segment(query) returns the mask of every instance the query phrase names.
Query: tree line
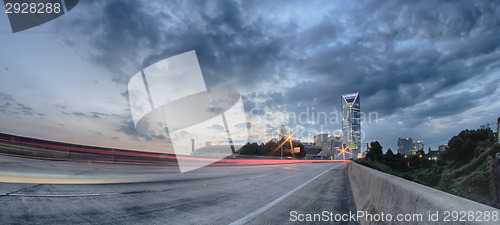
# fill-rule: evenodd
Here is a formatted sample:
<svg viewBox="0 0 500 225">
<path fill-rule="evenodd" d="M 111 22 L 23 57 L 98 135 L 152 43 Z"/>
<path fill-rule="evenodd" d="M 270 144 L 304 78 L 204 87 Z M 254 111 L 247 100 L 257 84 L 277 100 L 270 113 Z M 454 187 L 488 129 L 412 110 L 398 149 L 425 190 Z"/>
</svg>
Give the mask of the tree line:
<svg viewBox="0 0 500 225">
<path fill-rule="evenodd" d="M 260 143 L 262 144 L 254 143 L 248 143 L 243 146 L 239 151 L 239 155 L 252 155 L 273 156 L 281 156 L 281 149 L 280 144 L 287 140 L 284 138 L 278 140 L 274 138 L 266 143 Z M 296 141 L 292 141 L 292 147 L 300 147 L 300 152 L 293 154 L 294 158 L 304 158 L 307 154 L 302 143 Z M 292 157 L 292 154 L 290 151 L 290 145 L 288 140 L 287 143 L 283 144 L 283 157 Z"/>
</svg>

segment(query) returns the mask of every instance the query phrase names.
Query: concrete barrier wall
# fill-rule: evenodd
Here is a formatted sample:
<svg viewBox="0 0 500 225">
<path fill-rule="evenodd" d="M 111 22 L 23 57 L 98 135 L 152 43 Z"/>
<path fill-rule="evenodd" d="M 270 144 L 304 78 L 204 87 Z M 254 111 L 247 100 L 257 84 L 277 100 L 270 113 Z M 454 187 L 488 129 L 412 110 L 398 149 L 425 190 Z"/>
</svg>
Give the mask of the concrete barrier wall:
<svg viewBox="0 0 500 225">
<path fill-rule="evenodd" d="M 356 205 L 357 210 L 369 214 L 374 215 L 389 214 L 393 216 L 393 221 L 375 221 L 373 216 L 371 221 L 367 221 L 363 218 L 359 218 L 362 225 L 369 224 L 478 224 L 484 225 L 489 224 L 500 225 L 500 217 L 495 221 L 484 221 L 486 213 L 500 215 L 500 210 L 467 199 L 459 197 L 419 184 L 391 175 L 351 162 L 348 169 L 349 178 Z M 412 221 L 395 221 L 397 214 L 410 218 L 411 217 L 406 215 L 412 215 Z M 458 213 L 457 220 L 463 219 L 467 221 L 454 221 L 454 212 Z M 422 221 L 414 221 L 420 213 L 422 216 Z M 449 222 L 444 221 L 446 215 L 448 215 Z M 433 219 L 436 219 L 436 214 L 438 221 L 434 222 Z M 432 220 L 428 217 L 432 214 Z M 462 217 L 465 214 L 461 212 L 465 212 L 466 216 Z"/>
</svg>

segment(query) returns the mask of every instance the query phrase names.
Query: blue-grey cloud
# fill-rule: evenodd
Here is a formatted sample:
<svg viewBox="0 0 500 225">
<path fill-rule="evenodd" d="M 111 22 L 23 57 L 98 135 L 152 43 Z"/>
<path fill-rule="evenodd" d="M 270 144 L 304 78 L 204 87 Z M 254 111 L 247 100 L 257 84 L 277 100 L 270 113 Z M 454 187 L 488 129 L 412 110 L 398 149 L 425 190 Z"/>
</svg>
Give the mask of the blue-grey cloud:
<svg viewBox="0 0 500 225">
<path fill-rule="evenodd" d="M 361 109 L 366 112 L 378 112 L 380 117 L 387 117 L 427 101 L 445 101 L 440 95 L 464 84 L 482 79 L 485 74 L 500 69 L 500 1 L 400 1 L 384 2 L 372 0 L 342 3 L 329 1 L 275 1 L 271 2 L 233 1 L 220 1 L 198 2 L 160 1 L 164 7 L 154 11 L 148 6 L 151 1 L 113 1 L 80 3 L 94 9 L 92 16 L 74 19 L 74 23 L 68 23 L 68 29 L 79 29 L 92 37 L 89 45 L 90 59 L 114 72 L 113 80 L 118 83 L 126 83 L 131 76 L 138 71 L 138 65 L 147 66 L 162 59 L 191 50 L 196 50 L 204 77 L 209 87 L 220 85 L 230 80 L 235 87 L 251 87 L 257 91 L 243 97 L 246 111 L 258 115 L 264 115 L 266 110 L 285 110 L 298 113 L 308 107 L 327 112 L 339 110 L 341 94 L 360 92 L 362 104 Z M 408 124 L 417 124 L 424 119 L 456 115 L 477 104 L 477 93 L 459 92 L 439 107 L 437 103 L 432 103 L 414 113 Z M 260 92 L 259 85 L 270 87 L 277 91 Z M 484 97 L 491 95 L 493 91 L 481 92 Z M 492 86 L 498 86 L 500 82 L 495 80 Z M 275 132 L 270 126 L 267 133 Z"/>
<path fill-rule="evenodd" d="M 146 135 L 138 132 L 136 129 L 132 120 L 127 120 L 129 121 L 124 121 L 122 122 L 120 127 L 117 131 L 125 134 L 130 138 L 134 140 L 139 141 L 143 140 L 147 142 L 153 141 L 154 140 L 158 140 L 162 141 L 167 139 L 168 138 L 163 135 Z"/>
<path fill-rule="evenodd" d="M 18 118 L 21 118 L 21 116 L 30 116 L 40 118 L 45 116 L 44 114 L 36 111 L 32 108 L 21 103 L 18 103 L 16 99 L 15 99 L 10 95 L 0 92 L 0 113 Z"/>
<path fill-rule="evenodd" d="M 85 112 L 87 113 L 81 112 L 73 112 L 72 115 L 79 117 L 89 118 L 94 119 L 99 119 L 108 117 L 112 117 L 119 118 L 123 117 L 122 115 L 105 113 L 97 112 Z M 67 114 L 69 113 L 64 113 Z"/>
<path fill-rule="evenodd" d="M 251 129 L 252 127 L 251 123 L 249 122 L 245 122 L 247 123 L 239 123 L 234 125 L 234 127 L 239 129 L 244 128 Z"/>
<path fill-rule="evenodd" d="M 225 128 L 222 126 L 217 124 L 213 124 L 213 125 L 207 128 L 212 129 L 214 129 L 220 131 L 225 131 Z"/>
</svg>

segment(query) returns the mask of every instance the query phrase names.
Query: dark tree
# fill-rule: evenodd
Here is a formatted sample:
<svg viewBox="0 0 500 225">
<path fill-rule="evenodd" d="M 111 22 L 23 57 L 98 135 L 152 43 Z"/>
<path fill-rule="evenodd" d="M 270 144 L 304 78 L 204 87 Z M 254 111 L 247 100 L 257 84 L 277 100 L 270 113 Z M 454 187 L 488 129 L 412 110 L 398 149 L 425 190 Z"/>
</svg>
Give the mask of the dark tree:
<svg viewBox="0 0 500 225">
<path fill-rule="evenodd" d="M 377 161 L 381 162 L 383 158 L 383 152 L 382 150 L 383 148 L 378 141 L 374 141 L 376 142 L 371 142 L 369 149 L 369 150 L 367 153 L 367 158 L 368 158 L 373 161 Z"/>
<path fill-rule="evenodd" d="M 389 148 L 385 155 L 384 156 L 384 163 L 388 165 L 390 165 L 394 160 L 396 156 L 390 148 Z"/>
<path fill-rule="evenodd" d="M 277 149 L 277 148 L 281 142 L 280 140 L 279 143 L 276 139 L 272 139 L 264 145 L 264 150 L 266 154 L 264 155 L 279 156 L 280 156 L 280 149 Z M 282 140 L 284 140 L 283 138 Z"/>
<path fill-rule="evenodd" d="M 452 137 L 448 144 L 447 159 L 463 164 L 468 162 L 480 153 L 475 149 L 482 143 L 486 145 L 492 145 L 494 142 L 494 135 L 491 129 L 483 127 L 477 130 L 464 130 L 460 132 L 457 136 Z"/>
<path fill-rule="evenodd" d="M 240 151 L 240 154 L 243 155 L 261 155 L 264 153 L 264 149 L 263 146 L 259 145 L 256 143 L 248 143 L 242 147 Z"/>
<path fill-rule="evenodd" d="M 388 150 L 384 156 L 384 163 L 390 167 L 391 168 L 395 170 L 401 171 L 405 171 L 407 168 L 407 161 L 400 153 L 394 154 L 392 150 L 390 149 L 388 149 Z"/>
</svg>

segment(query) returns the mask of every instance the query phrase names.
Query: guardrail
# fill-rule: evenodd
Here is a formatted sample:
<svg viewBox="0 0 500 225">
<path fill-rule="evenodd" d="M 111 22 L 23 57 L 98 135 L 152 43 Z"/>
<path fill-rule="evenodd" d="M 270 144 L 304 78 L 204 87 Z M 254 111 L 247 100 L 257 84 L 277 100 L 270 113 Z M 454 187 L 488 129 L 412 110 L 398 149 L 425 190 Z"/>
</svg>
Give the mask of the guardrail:
<svg viewBox="0 0 500 225">
<path fill-rule="evenodd" d="M 371 215 L 371 217 L 358 217 L 360 224 L 434 224 L 479 224 L 483 225 L 490 224 L 500 225 L 500 210 L 463 198 L 419 184 L 351 162 L 348 169 L 349 177 L 350 182 L 356 205 L 357 210 L 365 215 Z"/>
</svg>

